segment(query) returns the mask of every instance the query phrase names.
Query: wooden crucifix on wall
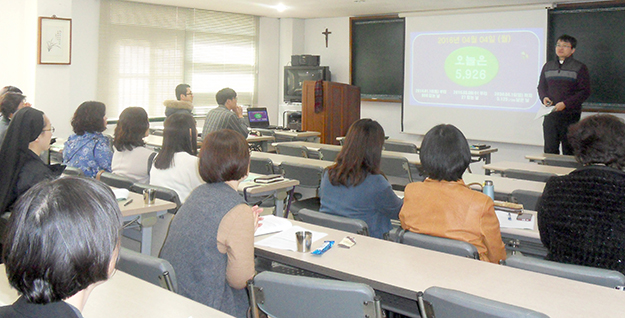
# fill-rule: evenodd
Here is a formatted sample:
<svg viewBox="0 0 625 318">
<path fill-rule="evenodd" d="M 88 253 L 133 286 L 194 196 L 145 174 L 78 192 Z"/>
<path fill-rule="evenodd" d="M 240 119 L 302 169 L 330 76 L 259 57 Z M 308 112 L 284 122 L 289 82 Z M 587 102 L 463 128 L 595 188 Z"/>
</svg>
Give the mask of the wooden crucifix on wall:
<svg viewBox="0 0 625 318">
<path fill-rule="evenodd" d="M 329 34 L 333 33 L 329 31 L 327 27 L 324 32 L 321 33 L 324 35 L 325 35 L 325 39 L 326 49 L 328 46 L 328 38 Z"/>
</svg>

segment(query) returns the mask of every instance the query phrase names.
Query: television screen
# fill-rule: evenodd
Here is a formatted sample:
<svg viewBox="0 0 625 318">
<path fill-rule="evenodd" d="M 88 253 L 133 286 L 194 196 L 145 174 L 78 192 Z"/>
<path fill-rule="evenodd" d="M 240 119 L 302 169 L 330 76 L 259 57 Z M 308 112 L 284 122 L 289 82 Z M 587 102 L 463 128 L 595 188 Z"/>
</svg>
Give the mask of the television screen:
<svg viewBox="0 0 625 318">
<path fill-rule="evenodd" d="M 302 102 L 302 91 L 303 81 L 315 81 L 320 80 L 331 81 L 331 75 L 328 66 L 315 67 L 305 66 L 285 66 L 284 87 L 284 102 Z"/>
</svg>

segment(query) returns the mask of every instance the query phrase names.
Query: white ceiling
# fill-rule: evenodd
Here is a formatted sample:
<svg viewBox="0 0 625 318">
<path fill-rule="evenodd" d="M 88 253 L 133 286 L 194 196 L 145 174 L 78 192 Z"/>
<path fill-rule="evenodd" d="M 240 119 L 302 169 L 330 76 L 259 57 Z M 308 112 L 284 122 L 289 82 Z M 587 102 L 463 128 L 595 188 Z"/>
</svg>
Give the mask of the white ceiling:
<svg viewBox="0 0 625 318">
<path fill-rule="evenodd" d="M 572 3 L 593 2 L 597 0 L 567 0 L 563 1 L 535 0 L 132 0 L 139 2 L 185 7 L 247 14 L 259 16 L 279 18 L 319 18 L 365 16 L 392 14 L 407 12 L 428 11 L 473 8 L 491 8 L 495 7 L 542 4 L 554 2 L 563 3 Z M 281 3 L 285 8 L 284 12 L 279 12 L 276 8 Z"/>
</svg>

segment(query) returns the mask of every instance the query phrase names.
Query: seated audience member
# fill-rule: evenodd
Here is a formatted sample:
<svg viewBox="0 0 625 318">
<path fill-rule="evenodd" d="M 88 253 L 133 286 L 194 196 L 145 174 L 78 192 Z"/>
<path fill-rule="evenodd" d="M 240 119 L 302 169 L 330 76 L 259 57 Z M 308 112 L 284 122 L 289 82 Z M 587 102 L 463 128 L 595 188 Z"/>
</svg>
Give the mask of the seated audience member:
<svg viewBox="0 0 625 318">
<path fill-rule="evenodd" d="M 324 173 L 321 183 L 319 193 L 321 205 L 320 211 L 326 213 L 363 220 L 367 223 L 371 237 L 382 238 L 392 229 L 390 219 L 397 219 L 403 202 L 393 191 L 390 184 L 380 169 L 381 155 L 385 138 L 384 131 L 380 124 L 370 119 L 360 119 L 351 125 L 347 133 L 343 147 L 336 159 L 336 163 L 328 168 Z"/>
<path fill-rule="evenodd" d="M 22 90 L 17 87 L 9 85 L 10 86 L 6 86 L 1 89 L 0 90 L 0 96 L 6 94 L 4 93 L 11 92 L 21 94 L 23 94 Z"/>
<path fill-rule="evenodd" d="M 625 171 L 625 124 L 623 120 L 611 115 L 595 115 L 587 117 L 569 128 L 568 138 L 573 148 L 576 159 L 584 166 L 564 176 L 553 177 L 548 179 L 541 198 L 537 204 L 538 222 L 541 240 L 548 251 L 547 259 L 559 262 L 604 268 L 620 271 L 625 274 Z"/>
<path fill-rule="evenodd" d="M 71 122 L 74 133 L 68 139 L 64 146 L 63 155 L 63 163 L 69 166 L 80 168 L 87 177 L 95 177 L 100 170 L 111 172 L 111 163 L 113 152 L 111 147 L 109 138 L 101 133 L 106 129 L 106 108 L 103 103 L 95 101 L 88 101 L 81 104 L 75 112 Z"/>
<path fill-rule="evenodd" d="M 198 170 L 199 164 L 199 159 L 197 156 L 197 136 L 195 119 L 189 114 L 185 113 L 177 113 L 167 117 L 164 123 L 163 140 L 162 149 L 154 160 L 153 165 L 150 171 L 150 184 L 165 187 L 175 190 L 178 195 L 180 200 L 184 203 L 189 194 L 198 186 L 203 183 Z"/>
<path fill-rule="evenodd" d="M 30 104 L 26 103 L 26 97 L 20 93 L 10 92 L 6 92 L 0 96 L 0 114 L 1 112 L 0 121 L 0 148 L 5 135 L 11 120 L 15 112 L 22 108 L 30 106 Z"/>
<path fill-rule="evenodd" d="M 247 119 L 243 117 L 242 107 L 237 104 L 237 94 L 232 88 L 225 88 L 216 93 L 216 100 L 219 106 L 216 108 L 208 112 L 203 126 L 202 137 L 212 132 L 223 129 L 230 129 L 239 132 L 245 139 L 248 136 Z"/>
<path fill-rule="evenodd" d="M 193 109 L 193 94 L 189 85 L 187 84 L 179 84 L 175 89 L 176 100 L 165 100 L 163 103 L 166 108 L 165 113 L 167 117 L 175 113 L 181 112 L 185 112 L 191 114 Z"/>
<path fill-rule="evenodd" d="M 259 214 L 263 210 L 256 206 L 251 209 L 237 192 L 238 183 L 248 175 L 250 157 L 246 140 L 237 132 L 230 130 L 221 130 L 210 134 L 205 137 L 200 153 L 200 173 L 205 183 L 194 190 L 179 210 L 172 222 L 160 256 L 171 263 L 176 272 L 180 294 L 236 317 L 245 317 L 249 306 L 245 283 L 255 275 L 254 260 L 254 233 L 257 227 Z"/>
<path fill-rule="evenodd" d="M 0 317 L 12 318 L 17 317 L 82 317 L 81 313 L 92 290 L 111 276 L 114 270 L 119 251 L 121 225 L 121 217 L 119 207 L 111 190 L 100 182 L 84 178 L 66 177 L 50 181 L 42 182 L 34 186 L 20 198 L 12 214 L 4 243 L 5 249 L 3 254 L 8 280 L 11 286 L 17 290 L 20 297 L 11 305 L 0 308 Z"/>
<path fill-rule="evenodd" d="M 111 165 L 113 173 L 133 179 L 137 182 L 147 184 L 149 181 L 149 174 L 152 164 L 152 160 L 156 153 L 150 149 L 146 147 L 143 138 L 147 136 L 149 132 L 149 125 L 148 116 L 145 110 L 140 107 L 128 107 L 122 111 L 115 129 L 113 142 L 114 152 Z"/>
<path fill-rule="evenodd" d="M 59 176 L 63 170 L 63 166 L 58 165 L 50 166 L 45 164 L 39 156 L 50 147 L 50 141 L 54 130 L 47 116 L 42 112 L 28 106 L 16 112 L 8 129 L 0 153 L 0 161 L 2 166 L 0 170 L 0 214 L 10 210 L 17 198 L 37 183 L 43 180 Z"/>
<path fill-rule="evenodd" d="M 461 131 L 452 125 L 441 124 L 434 127 L 424 136 L 420 151 L 420 160 L 427 179 L 422 182 L 416 182 L 406 185 L 404 196 L 404 204 L 399 215 L 402 228 L 413 232 L 463 241 L 473 244 L 477 249 L 482 261 L 497 263 L 506 258 L 506 253 L 500 232 L 500 226 L 494 210 L 494 201 L 483 193 L 472 190 L 463 182 L 462 176 L 469 165 L 471 157 L 468 143 Z"/>
</svg>

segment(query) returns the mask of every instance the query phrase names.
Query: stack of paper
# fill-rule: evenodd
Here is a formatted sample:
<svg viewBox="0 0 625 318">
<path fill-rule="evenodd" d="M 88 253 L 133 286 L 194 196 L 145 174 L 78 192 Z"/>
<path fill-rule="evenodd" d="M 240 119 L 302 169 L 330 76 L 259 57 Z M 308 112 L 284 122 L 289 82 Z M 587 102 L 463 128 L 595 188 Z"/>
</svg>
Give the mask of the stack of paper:
<svg viewBox="0 0 625 318">
<path fill-rule="evenodd" d="M 268 216 L 263 216 L 259 223 L 260 226 L 257 229 L 254 236 L 258 236 L 282 231 L 292 227 L 292 223 L 288 219 L 280 217 L 277 217 L 273 215 L 266 215 Z"/>
</svg>

